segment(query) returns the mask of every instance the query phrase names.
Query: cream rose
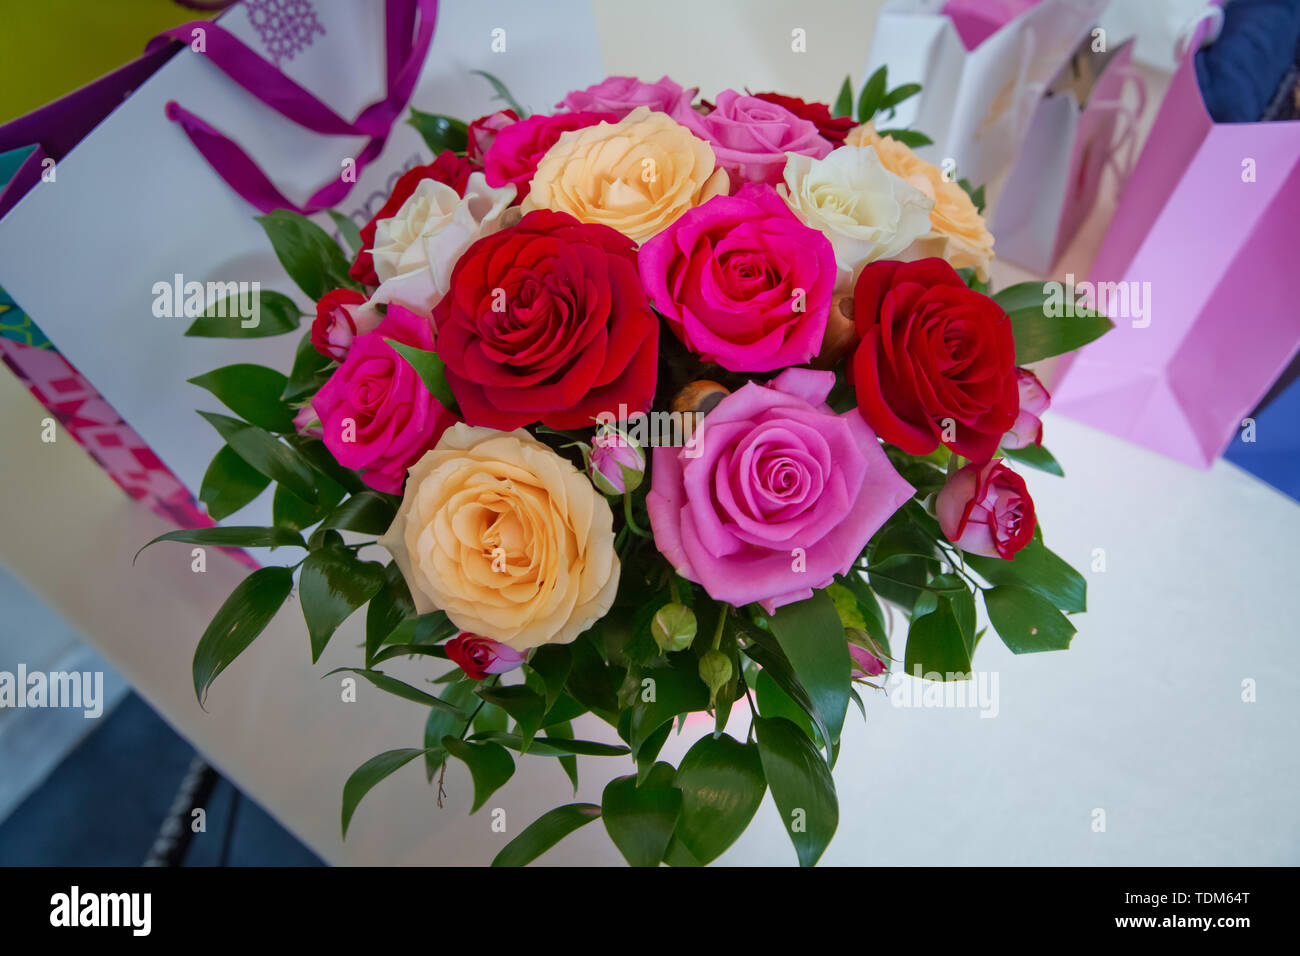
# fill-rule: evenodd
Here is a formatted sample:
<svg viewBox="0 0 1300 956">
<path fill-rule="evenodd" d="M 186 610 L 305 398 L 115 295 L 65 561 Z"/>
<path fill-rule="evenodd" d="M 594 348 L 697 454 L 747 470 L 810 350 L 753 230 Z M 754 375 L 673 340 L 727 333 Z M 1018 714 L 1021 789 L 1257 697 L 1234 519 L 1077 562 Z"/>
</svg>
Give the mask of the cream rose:
<svg viewBox="0 0 1300 956">
<path fill-rule="evenodd" d="M 488 186 L 483 173 L 471 173 L 463 199 L 453 188 L 432 178 L 423 179 L 393 217 L 377 222 L 372 254 L 375 272 L 381 283 L 367 305 L 396 302 L 427 318 L 449 287 L 451 271 L 461 255 L 473 242 L 502 228 L 516 191 L 513 183 L 497 189 Z"/>
<path fill-rule="evenodd" d="M 546 643 L 568 644 L 609 611 L 617 588 L 620 564 L 614 549 L 613 518 L 608 502 L 574 466 L 522 430 L 506 432 L 459 423 L 445 431 L 437 445 L 412 466 L 395 522 L 379 541 L 393 555 L 406 580 L 417 609 L 423 613 L 440 607 L 460 629 L 501 642 L 520 652 Z"/>
<path fill-rule="evenodd" d="M 943 256 L 955 268 L 973 267 L 982 281 L 987 281 L 989 265 L 993 258 L 994 239 L 974 203 L 958 182 L 946 179 L 938 167 L 922 159 L 908 146 L 890 137 L 881 137 L 870 122 L 849 131 L 845 144 L 855 146 L 873 146 L 885 168 L 925 193 L 935 203 L 930 215 L 931 231 L 929 238 L 947 240 L 946 250 Z"/>
<path fill-rule="evenodd" d="M 717 167 L 712 147 L 665 114 L 641 106 L 616 123 L 603 122 L 590 127 L 564 133 L 540 161 L 522 208 L 524 212 L 542 208 L 568 213 L 581 221 L 608 225 L 639 243 L 657 234 L 690 209 L 729 189 L 727 172 Z"/>
<path fill-rule="evenodd" d="M 779 191 L 796 216 L 807 225 L 824 233 L 833 245 L 838 269 L 836 289 L 849 289 L 864 266 L 875 260 L 900 258 L 918 238 L 929 232 L 932 202 L 923 192 L 886 170 L 872 147 L 838 147 L 821 160 L 798 154 L 789 154 Z"/>
</svg>

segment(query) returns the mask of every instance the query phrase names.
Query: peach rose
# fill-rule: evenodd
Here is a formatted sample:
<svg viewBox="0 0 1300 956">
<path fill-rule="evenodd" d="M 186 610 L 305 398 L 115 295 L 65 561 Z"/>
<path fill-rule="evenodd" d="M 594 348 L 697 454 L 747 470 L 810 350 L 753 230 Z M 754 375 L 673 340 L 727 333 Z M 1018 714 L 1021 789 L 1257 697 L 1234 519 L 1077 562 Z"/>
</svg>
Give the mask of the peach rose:
<svg viewBox="0 0 1300 956">
<path fill-rule="evenodd" d="M 712 147 L 665 114 L 641 106 L 616 123 L 602 122 L 584 129 L 564 133 L 542 159 L 532 180 L 531 191 L 521 207 L 525 213 L 534 209 L 548 209 L 568 213 L 581 221 L 608 225 L 639 243 L 657 234 L 689 210 L 720 194 L 727 194 L 730 182 L 725 171 L 717 167 Z"/>
<path fill-rule="evenodd" d="M 987 281 L 989 265 L 993 258 L 994 238 L 987 228 L 983 218 L 966 192 L 956 181 L 947 181 L 938 167 L 922 159 L 908 146 L 890 137 L 881 137 L 869 122 L 850 131 L 845 141 L 850 146 L 874 146 L 884 167 L 925 193 L 935 203 L 931 213 L 931 238 L 947 239 L 947 249 L 944 257 L 955 268 L 974 267 L 981 281 Z"/>
<path fill-rule="evenodd" d="M 609 611 L 619 580 L 619 561 L 614 549 L 613 518 L 608 502 L 574 466 L 521 429 L 510 433 L 458 423 L 444 433 L 438 444 L 410 468 L 402 503 L 393 524 L 379 542 L 393 554 L 421 614 L 439 608 L 461 629 L 502 643 L 519 652 L 546 643 L 568 644 Z"/>
</svg>

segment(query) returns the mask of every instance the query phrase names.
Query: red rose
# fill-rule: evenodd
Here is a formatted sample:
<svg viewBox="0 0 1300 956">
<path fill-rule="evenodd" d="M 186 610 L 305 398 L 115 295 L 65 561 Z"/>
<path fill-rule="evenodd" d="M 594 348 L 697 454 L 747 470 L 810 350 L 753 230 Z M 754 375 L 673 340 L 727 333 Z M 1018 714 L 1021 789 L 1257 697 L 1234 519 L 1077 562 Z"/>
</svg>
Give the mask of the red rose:
<svg viewBox="0 0 1300 956">
<path fill-rule="evenodd" d="M 969 464 L 950 476 L 935 500 L 936 513 L 945 536 L 965 552 L 1011 560 L 1017 552 L 1032 540 L 1036 520 L 1034 505 L 1022 477 L 1007 468 L 1001 458 L 982 464 Z"/>
<path fill-rule="evenodd" d="M 316 317 L 312 324 L 310 339 L 315 350 L 325 356 L 340 362 L 345 359 L 354 339 L 371 331 L 379 324 L 383 317 L 376 309 L 367 310 L 360 308 L 366 301 L 366 297 L 360 293 L 350 289 L 340 288 L 327 293 L 317 303 Z"/>
<path fill-rule="evenodd" d="M 859 124 L 850 116 L 840 117 L 832 116 L 829 106 L 823 103 L 807 102 L 799 98 L 769 92 L 754 94 L 755 98 L 783 107 L 800 118 L 812 122 L 817 128 L 821 136 L 836 147 L 843 145 L 849 131 Z"/>
<path fill-rule="evenodd" d="M 914 455 L 929 454 L 942 444 L 977 463 L 987 462 L 998 448 L 999 440 L 1016 422 L 1019 406 L 1014 344 L 1009 317 L 992 299 L 970 289 L 948 263 L 935 257 L 914 262 L 879 261 L 866 266 L 856 284 L 852 301 L 856 328 L 861 341 L 849 367 L 861 414 L 881 438 Z"/>
<path fill-rule="evenodd" d="M 360 231 L 362 247 L 349 271 L 352 277 L 366 286 L 377 287 L 380 283 L 374 269 L 372 251 L 377 224 L 380 220 L 393 217 L 411 195 L 422 180 L 431 178 L 450 186 L 463 197 L 473 167 L 469 161 L 449 151 L 444 151 L 430 164 L 413 168 L 399 178 L 390 197 L 381 208 Z"/>
<path fill-rule="evenodd" d="M 510 108 L 480 117 L 468 125 L 467 140 L 467 155 L 470 162 L 481 164 L 485 155 L 492 145 L 498 133 L 508 126 L 519 121 L 518 115 Z"/>
<path fill-rule="evenodd" d="M 516 225 L 476 241 L 461 257 L 451 275 L 450 290 L 436 308 L 437 350 L 445 365 L 445 376 L 468 423 L 508 430 L 538 422 L 560 429 L 589 427 L 601 411 L 618 412 L 621 403 L 631 412 L 647 411 L 655 391 L 659 326 L 640 283 L 635 243 L 610 227 L 580 222 L 565 213 L 536 209 Z"/>
<path fill-rule="evenodd" d="M 539 162 L 564 132 L 585 128 L 603 122 L 617 123 L 618 117 L 615 113 L 592 112 L 559 113 L 553 116 L 535 115 L 500 130 L 483 158 L 484 170 L 488 185 L 497 188 L 513 182 L 517 188 L 517 194 L 513 204 L 520 204 L 527 195 Z"/>
</svg>

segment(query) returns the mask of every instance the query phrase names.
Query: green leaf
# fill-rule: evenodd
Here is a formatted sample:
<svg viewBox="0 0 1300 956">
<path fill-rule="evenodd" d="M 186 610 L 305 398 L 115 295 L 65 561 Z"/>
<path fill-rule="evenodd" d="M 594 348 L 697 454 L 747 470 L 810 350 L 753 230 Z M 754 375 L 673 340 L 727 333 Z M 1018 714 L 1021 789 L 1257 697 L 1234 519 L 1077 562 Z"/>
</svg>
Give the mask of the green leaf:
<svg viewBox="0 0 1300 956">
<path fill-rule="evenodd" d="M 306 503 L 290 492 L 283 485 L 277 485 L 273 497 L 273 520 L 276 526 L 299 532 L 319 522 L 323 513 L 321 506 Z"/>
<path fill-rule="evenodd" d="M 882 100 L 880 108 L 893 110 L 903 102 L 920 93 L 922 89 L 921 83 L 905 83 L 888 92 Z"/>
<path fill-rule="evenodd" d="M 929 592 L 923 592 L 915 605 L 908 633 L 904 663 L 905 672 L 914 676 L 940 675 L 938 679 L 946 679 L 947 675 L 969 675 L 972 669 L 971 662 L 972 645 L 967 643 L 952 603 Z"/>
<path fill-rule="evenodd" d="M 316 392 L 328 378 L 327 367 L 331 364 L 331 360 L 316 350 L 308 333 L 303 336 L 298 344 L 292 368 L 280 398 L 287 402 L 300 402 Z"/>
<path fill-rule="evenodd" d="M 370 662 L 370 667 L 394 658 L 420 656 L 431 657 L 443 660 L 448 660 L 449 656 L 445 648 L 440 645 L 416 644 L 397 644 L 384 646 L 373 658 Z"/>
<path fill-rule="evenodd" d="M 295 331 L 303 314 L 288 296 L 269 290 L 251 291 L 251 298 L 228 296 L 210 305 L 204 313 L 194 321 L 184 334 L 191 337 L 240 338 L 269 337 Z M 240 301 L 251 303 L 250 315 L 245 319 L 241 314 Z M 255 316 L 257 324 L 245 326 L 245 322 L 252 322 Z"/>
<path fill-rule="evenodd" d="M 497 854 L 491 865 L 495 867 L 514 867 L 526 865 L 551 848 L 570 833 L 601 816 L 601 807 L 586 803 L 576 803 L 559 807 L 547 812 L 531 824 Z"/>
<path fill-rule="evenodd" d="M 390 339 L 385 339 L 418 374 L 432 396 L 448 410 L 456 410 L 457 406 L 454 395 L 445 377 L 444 364 L 436 353 L 400 343 Z"/>
<path fill-rule="evenodd" d="M 1040 593 L 1060 609 L 1069 613 L 1077 613 L 1086 611 L 1086 579 L 1066 562 L 1035 539 L 1019 551 L 1011 561 L 966 553 L 966 563 L 993 585 L 1020 585 Z"/>
<path fill-rule="evenodd" d="M 1076 630 L 1072 623 L 1046 598 L 1036 592 L 1016 586 L 1001 585 L 983 593 L 990 622 L 1008 648 L 1015 654 L 1068 649 Z"/>
<path fill-rule="evenodd" d="M 1001 448 L 1001 453 L 1006 457 L 1028 466 L 1064 478 L 1063 468 L 1050 452 L 1045 447 L 1035 444 L 1031 444 L 1019 449 Z"/>
<path fill-rule="evenodd" d="M 545 689 L 545 710 L 549 712 L 563 691 L 565 681 L 568 675 L 572 661 L 569 649 L 566 645 L 544 645 L 533 652 L 528 662 L 528 667 L 542 679 Z"/>
<path fill-rule="evenodd" d="M 859 123 L 865 123 L 872 119 L 876 113 L 880 109 L 886 93 L 887 83 L 887 70 L 886 66 L 882 66 L 869 77 L 859 96 L 857 107 L 857 119 Z"/>
<path fill-rule="evenodd" d="M 537 737 L 525 749 L 523 740 L 518 734 L 499 731 L 487 731 L 474 734 L 470 739 L 477 740 L 490 741 L 519 752 L 539 756 L 571 756 L 575 755 L 615 757 L 628 755 L 631 751 L 626 746 L 579 740 L 563 737 Z"/>
<path fill-rule="evenodd" d="M 759 669 L 753 683 L 757 706 L 760 715 L 764 717 L 782 717 L 789 720 L 801 729 L 817 746 L 821 746 L 824 739 L 819 731 L 814 726 L 806 710 L 799 705 L 783 690 L 779 687 L 767 670 Z"/>
<path fill-rule="evenodd" d="M 851 569 L 847 575 L 839 576 L 835 579 L 851 592 L 856 602 L 857 607 L 865 625 L 862 629 L 879 645 L 888 652 L 889 643 L 884 614 L 879 602 L 867 582 L 856 569 Z"/>
<path fill-rule="evenodd" d="M 963 178 L 958 180 L 959 186 L 965 191 L 980 214 L 984 212 L 986 203 L 985 190 L 984 184 L 975 189 L 968 179 Z"/>
<path fill-rule="evenodd" d="M 400 568 L 392 561 L 385 569 L 383 583 L 369 603 L 366 621 L 366 654 L 367 668 L 374 664 L 373 659 L 385 639 L 406 619 L 415 617 L 416 611 Z"/>
<path fill-rule="evenodd" d="M 351 217 L 331 208 L 328 213 L 338 228 L 342 239 L 347 244 L 354 257 L 362 250 L 363 244 L 360 233 L 360 229 Z"/>
<path fill-rule="evenodd" d="M 851 116 L 853 107 L 853 94 L 851 77 L 846 75 L 832 110 L 832 115 L 838 117 Z"/>
<path fill-rule="evenodd" d="M 379 782 L 425 752 L 414 747 L 384 752 L 370 759 L 353 772 L 344 786 L 341 818 L 343 839 L 345 838 L 353 815 L 361 799 Z"/>
<path fill-rule="evenodd" d="M 814 591 L 813 598 L 780 607 L 770 618 L 772 631 L 793 668 L 796 676 L 816 705 L 830 733 L 829 743 L 838 742 L 847 711 L 851 678 L 851 663 L 844 629 L 831 597 L 823 591 Z"/>
<path fill-rule="evenodd" d="M 460 711 L 456 713 L 437 708 L 431 708 L 425 724 L 425 761 L 427 778 L 430 782 L 445 760 L 447 754 L 442 745 L 443 738 L 448 735 L 459 735 L 465 731 L 468 720 L 467 715 L 472 709 L 477 700 L 474 691 L 477 681 L 466 679 L 453 683 L 444 691 L 441 699 Z"/>
<path fill-rule="evenodd" d="M 406 700 L 430 706 L 456 716 L 462 721 L 468 721 L 468 715 L 454 705 L 379 671 L 348 667 L 341 667 L 333 670 L 322 676 L 327 677 L 344 671 L 358 674 L 378 688 Z"/>
<path fill-rule="evenodd" d="M 263 475 L 285 486 L 305 502 L 312 503 L 317 501 L 315 482 L 310 466 L 294 449 L 278 440 L 264 429 L 226 416 L 201 411 L 197 413 L 211 424 L 234 451 L 246 462 Z"/>
<path fill-rule="evenodd" d="M 872 571 L 869 575 L 870 586 L 879 595 L 905 607 L 913 606 L 930 575 L 938 571 L 938 562 L 932 557 L 935 545 L 932 538 L 916 525 L 908 523 L 892 524 L 879 534 L 872 546 L 870 553 Z"/>
<path fill-rule="evenodd" d="M 278 259 L 288 275 L 311 300 L 318 301 L 335 288 L 350 288 L 360 291 L 360 286 L 349 275 L 349 264 L 340 247 L 324 230 L 302 215 L 280 208 L 267 215 L 253 218 L 262 226 L 272 245 Z"/>
<path fill-rule="evenodd" d="M 822 855 L 834 834 L 838 824 L 838 803 L 830 770 L 806 735 L 788 719 L 759 717 L 754 720 L 757 742 L 765 778 L 797 854 L 801 866 L 813 866 Z"/>
<path fill-rule="evenodd" d="M 469 72 L 483 77 L 490 83 L 494 90 L 497 98 L 505 102 L 516 114 L 520 120 L 527 119 L 530 114 L 513 96 L 502 81 L 490 73 L 480 70 L 473 70 Z"/>
<path fill-rule="evenodd" d="M 708 690 L 699 677 L 697 656 L 688 651 L 667 655 L 667 666 L 636 671 L 637 685 L 633 702 L 628 709 L 630 713 L 628 741 L 635 756 L 658 729 L 679 714 L 706 709 L 709 700 Z"/>
<path fill-rule="evenodd" d="M 293 583 L 292 570 L 280 567 L 265 567 L 253 572 L 236 587 L 209 624 L 196 647 L 192 668 L 194 689 L 200 705 L 204 704 L 208 690 L 218 675 L 263 631 L 290 593 Z"/>
<path fill-rule="evenodd" d="M 352 495 L 327 516 L 322 523 L 322 527 L 379 535 L 385 533 L 391 525 L 396 515 L 396 506 L 391 499 L 377 492 L 368 491 Z"/>
<path fill-rule="evenodd" d="M 402 644 L 434 644 L 455 636 L 460 629 L 440 609 L 423 615 L 403 620 L 380 641 L 381 645 Z"/>
<path fill-rule="evenodd" d="M 319 439 L 300 436 L 286 436 L 289 444 L 310 466 L 315 473 L 337 484 L 346 492 L 352 494 L 360 493 L 368 489 L 357 473 L 338 464 L 331 453 Z"/>
<path fill-rule="evenodd" d="M 605 787 L 602 796 L 601 815 L 610 838 L 631 866 L 657 866 L 664 858 L 682 807 L 682 793 L 673 785 L 675 770 L 669 763 L 656 763 L 642 785 L 638 786 L 635 774 L 617 778 Z"/>
<path fill-rule="evenodd" d="M 451 755 L 465 763 L 469 768 L 474 783 L 474 797 L 471 814 L 477 812 L 491 795 L 509 780 L 515 769 L 514 760 L 505 748 L 495 743 L 487 742 L 467 742 L 450 735 L 442 737 L 442 747 Z"/>
<path fill-rule="evenodd" d="M 270 480 L 247 463 L 227 444 L 221 448 L 213 459 L 203 477 L 198 499 L 205 505 L 208 515 L 214 520 L 219 521 L 243 508 L 258 496 L 270 484 Z"/>
<path fill-rule="evenodd" d="M 155 543 L 166 541 L 187 543 L 218 547 L 280 547 L 287 546 L 306 547 L 301 535 L 288 529 L 276 527 L 228 526 L 177 530 L 157 536 L 137 551 L 135 558 L 144 550 Z"/>
<path fill-rule="evenodd" d="M 467 148 L 467 125 L 461 121 L 445 116 L 427 113 L 412 108 L 407 121 L 421 136 L 435 157 L 447 150 L 457 153 L 464 153 Z"/>
<path fill-rule="evenodd" d="M 505 710 L 515 721 L 524 744 L 524 751 L 539 728 L 546 709 L 544 699 L 532 690 L 523 685 L 505 686 L 485 686 L 478 687 L 476 692 L 479 697 Z"/>
<path fill-rule="evenodd" d="M 1113 328 L 1113 322 L 1107 317 L 1073 304 L 1073 317 L 1063 314 L 1067 303 L 1064 295 L 1059 295 L 1060 301 L 1052 301 L 1052 296 L 1040 282 L 1027 282 L 1008 287 L 991 297 L 1010 317 L 1015 345 L 1017 364 L 1024 365 L 1057 355 L 1077 350 Z M 1059 311 L 1060 315 L 1050 315 L 1048 311 Z"/>
<path fill-rule="evenodd" d="M 919 131 L 903 128 L 892 128 L 878 131 L 882 137 L 887 136 L 913 149 L 933 144 L 933 140 L 927 135 Z"/>
<path fill-rule="evenodd" d="M 317 662 L 326 645 L 338 626 L 379 591 L 385 580 L 384 566 L 378 562 L 362 561 L 349 551 L 327 547 L 310 552 L 303 564 L 299 580 L 300 602 L 310 635 L 313 663 Z"/>
<path fill-rule="evenodd" d="M 779 688 L 810 717 L 824 744 L 830 749 L 830 732 L 822 715 L 808 692 L 794 674 L 793 668 L 779 645 L 772 636 L 754 628 L 746 628 L 746 633 L 752 639 L 744 649 L 745 654 L 762 666 L 762 673 L 768 675 Z"/>
<path fill-rule="evenodd" d="M 568 693 L 577 701 L 607 721 L 616 723 L 618 707 L 617 692 L 621 672 L 608 666 L 593 646 L 591 636 L 582 636 L 570 645 L 572 660 L 565 686 Z"/>
<path fill-rule="evenodd" d="M 707 865 L 723 853 L 746 829 L 761 803 L 766 787 L 761 758 L 755 744 L 743 744 L 724 734 L 718 737 L 707 736 L 696 742 L 682 759 L 673 782 L 682 795 L 682 809 L 665 860 L 672 865 Z"/>
<path fill-rule="evenodd" d="M 286 376 L 276 370 L 253 364 L 237 364 L 220 368 L 188 380 L 192 384 L 205 388 L 237 415 L 254 425 L 272 432 L 292 433 L 294 413 L 280 398 L 288 382 Z"/>
</svg>

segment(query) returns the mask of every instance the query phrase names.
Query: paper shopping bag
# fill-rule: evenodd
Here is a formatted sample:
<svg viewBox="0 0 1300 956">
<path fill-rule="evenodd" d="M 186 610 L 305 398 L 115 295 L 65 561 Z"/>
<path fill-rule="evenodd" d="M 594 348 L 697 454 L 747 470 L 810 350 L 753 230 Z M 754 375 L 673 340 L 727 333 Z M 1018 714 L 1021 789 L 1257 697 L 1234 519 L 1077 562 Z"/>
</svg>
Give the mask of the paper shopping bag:
<svg viewBox="0 0 1300 956">
<path fill-rule="evenodd" d="M 1047 86 L 1095 24 L 1107 0 L 1041 0 L 999 28 L 968 52 L 952 20 L 944 14 L 945 0 L 888 0 L 876 24 L 866 76 L 887 64 L 891 84 L 921 83 L 922 93 L 900 105 L 890 125 L 909 126 L 925 132 L 935 143 L 918 151 L 922 157 L 940 166 L 946 158 L 955 162 L 955 175 L 977 185 L 988 184 L 1009 168 L 1028 129 L 1033 110 Z"/>
<path fill-rule="evenodd" d="M 996 237 L 998 257 L 1019 264 L 1039 274 L 1048 274 L 1096 203 L 1102 179 L 1108 169 L 1113 171 L 1121 191 L 1134 162 L 1137 137 L 1136 121 L 1145 107 L 1145 86 L 1131 66 L 1132 41 L 1106 52 L 1095 52 L 1090 37 L 1083 42 L 1037 105 L 1024 141 L 993 212 L 991 230 Z"/>
<path fill-rule="evenodd" d="M 1300 121 L 1217 124 L 1209 117 L 1196 77 L 1193 55 L 1189 53 L 1176 73 L 1084 287 L 1076 292 L 1115 319 L 1115 330 L 1060 366 L 1063 380 L 1053 394 L 1054 410 L 1190 464 L 1207 468 L 1220 455 L 1244 420 L 1300 348 L 1300 316 L 1295 303 L 1295 250 L 1300 218 Z"/>
<path fill-rule="evenodd" d="M 196 339 L 183 336 L 191 318 L 158 318 L 153 311 L 157 283 L 255 282 L 293 297 L 304 313 L 311 308 L 286 277 L 243 194 L 256 191 L 213 170 L 197 146 L 238 145 L 286 201 L 301 208 L 321 199 L 322 185 L 339 179 L 341 161 L 359 159 L 371 136 L 331 136 L 291 121 L 188 46 L 178 52 L 58 163 L 54 181 L 38 181 L 0 222 L 0 283 L 61 353 L 194 495 L 222 440 L 195 417 L 194 408 L 221 412 L 216 402 L 186 380 L 223 365 L 249 361 L 289 369 L 297 336 L 248 339 Z M 489 84 L 470 70 L 484 69 L 537 100 L 529 105 L 542 109 L 603 76 L 594 22 L 587 0 L 563 0 L 542 10 L 525 0 L 478 4 L 468 0 L 446 0 L 437 6 L 436 30 L 410 99 L 416 109 L 470 119 L 501 108 Z M 338 116 L 350 119 L 384 98 L 392 79 L 386 67 L 385 11 L 403 3 L 355 3 L 348 0 L 305 0 L 296 7 L 320 28 L 276 33 L 259 3 L 240 3 L 219 20 L 223 27 Z M 400 173 L 431 158 L 419 135 L 399 118 L 381 151 L 371 159 L 338 209 L 361 225 L 384 203 Z M 271 504 L 265 495 L 239 514 L 240 523 L 270 524 Z M 171 102 L 204 125 L 186 126 L 168 117 Z M 321 225 L 334 232 L 333 222 L 320 214 Z"/>
</svg>

